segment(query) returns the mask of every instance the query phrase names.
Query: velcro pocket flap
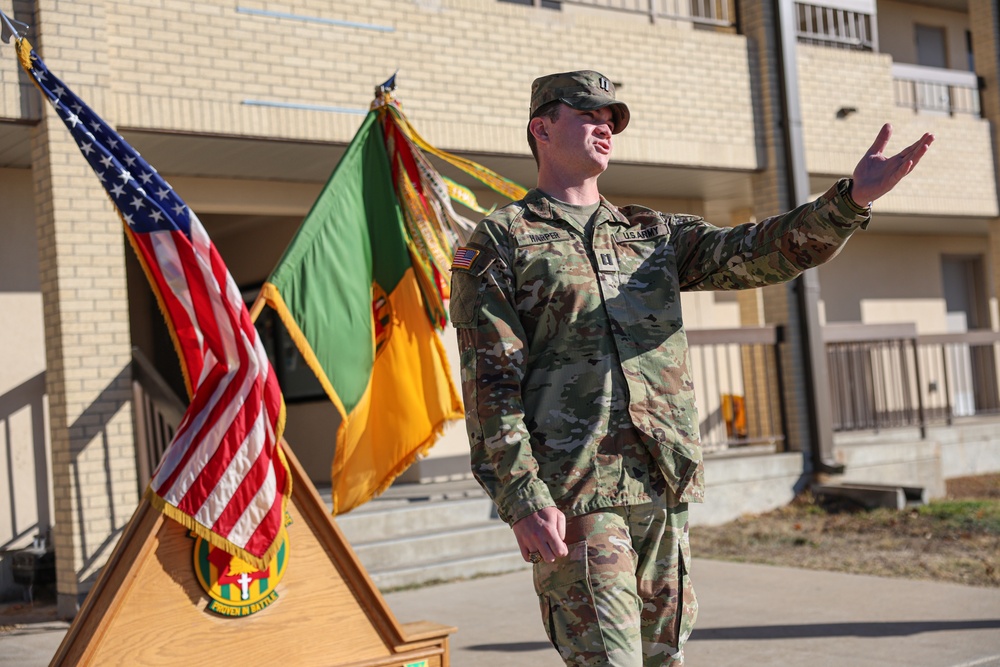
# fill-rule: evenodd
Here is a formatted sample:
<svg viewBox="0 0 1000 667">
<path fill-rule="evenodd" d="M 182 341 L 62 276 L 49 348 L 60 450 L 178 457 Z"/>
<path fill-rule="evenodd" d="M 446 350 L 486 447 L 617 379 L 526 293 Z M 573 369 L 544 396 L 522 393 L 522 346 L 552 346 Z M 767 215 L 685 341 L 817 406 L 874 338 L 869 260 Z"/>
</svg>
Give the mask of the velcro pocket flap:
<svg viewBox="0 0 1000 667">
<path fill-rule="evenodd" d="M 585 540 L 567 545 L 569 552 L 566 557 L 556 559 L 554 563 L 542 561 L 534 565 L 534 584 L 537 595 L 541 595 L 547 592 L 567 587 L 581 581 L 586 581 L 588 577 L 587 543 Z"/>
</svg>

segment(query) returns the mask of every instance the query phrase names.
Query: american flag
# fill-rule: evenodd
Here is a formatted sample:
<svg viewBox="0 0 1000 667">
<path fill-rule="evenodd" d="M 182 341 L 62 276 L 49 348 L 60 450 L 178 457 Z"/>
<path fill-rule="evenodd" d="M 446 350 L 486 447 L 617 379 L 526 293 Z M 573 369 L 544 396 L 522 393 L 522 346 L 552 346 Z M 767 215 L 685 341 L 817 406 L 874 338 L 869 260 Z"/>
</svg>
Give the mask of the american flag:
<svg viewBox="0 0 1000 667">
<path fill-rule="evenodd" d="M 480 251 L 463 246 L 460 246 L 455 252 L 453 257 L 452 268 L 464 269 L 466 270 L 470 269 L 475 259 L 478 255 Z"/>
<path fill-rule="evenodd" d="M 17 44 L 21 63 L 62 119 L 118 210 L 128 237 L 145 270 L 173 334 L 192 400 L 171 444 L 151 481 L 146 495 L 157 508 L 222 549 L 263 568 L 279 545 L 285 502 L 291 488 L 289 472 L 278 444 L 284 422 L 284 402 L 277 382 L 237 286 L 196 215 L 153 168 L 134 149 L 46 68 L 26 39 Z"/>
</svg>

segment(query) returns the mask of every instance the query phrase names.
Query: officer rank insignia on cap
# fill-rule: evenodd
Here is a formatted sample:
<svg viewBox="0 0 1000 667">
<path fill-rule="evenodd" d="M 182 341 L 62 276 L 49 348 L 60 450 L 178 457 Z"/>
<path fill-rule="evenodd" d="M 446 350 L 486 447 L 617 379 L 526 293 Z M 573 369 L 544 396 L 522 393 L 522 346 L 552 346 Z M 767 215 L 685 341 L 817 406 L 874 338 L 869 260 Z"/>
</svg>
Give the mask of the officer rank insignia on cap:
<svg viewBox="0 0 1000 667">
<path fill-rule="evenodd" d="M 452 269 L 459 269 L 470 270 L 473 264 L 480 251 L 469 247 L 461 246 L 456 250 L 453 258 Z"/>
</svg>

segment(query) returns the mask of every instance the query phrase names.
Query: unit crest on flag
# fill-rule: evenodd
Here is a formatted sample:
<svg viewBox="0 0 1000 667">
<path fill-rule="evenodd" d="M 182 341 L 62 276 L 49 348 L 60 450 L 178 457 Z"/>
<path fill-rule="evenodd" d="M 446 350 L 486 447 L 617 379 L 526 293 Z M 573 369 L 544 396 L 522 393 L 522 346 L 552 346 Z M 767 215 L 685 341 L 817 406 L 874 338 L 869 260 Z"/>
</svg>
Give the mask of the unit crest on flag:
<svg viewBox="0 0 1000 667">
<path fill-rule="evenodd" d="M 385 291 L 377 282 L 373 282 L 372 287 L 373 297 L 372 306 L 375 330 L 374 332 L 376 357 L 380 354 L 392 333 L 393 327 L 393 311 L 391 302 Z"/>
</svg>

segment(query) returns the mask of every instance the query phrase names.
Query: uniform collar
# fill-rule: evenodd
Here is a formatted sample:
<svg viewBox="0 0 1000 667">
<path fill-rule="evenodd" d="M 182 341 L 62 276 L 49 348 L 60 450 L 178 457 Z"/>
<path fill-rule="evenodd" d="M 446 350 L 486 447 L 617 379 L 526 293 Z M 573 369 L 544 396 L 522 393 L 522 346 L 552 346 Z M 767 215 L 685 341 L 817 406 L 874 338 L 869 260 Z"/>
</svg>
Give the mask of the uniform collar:
<svg viewBox="0 0 1000 667">
<path fill-rule="evenodd" d="M 569 218 L 562 209 L 553 203 L 552 199 L 536 188 L 528 191 L 523 200 L 526 207 L 535 216 L 544 220 L 562 220 L 572 225 Z M 621 224 L 629 224 L 619 210 L 605 198 L 601 196 L 600 205 L 596 213 L 595 224 L 599 224 L 609 219 Z"/>
</svg>

